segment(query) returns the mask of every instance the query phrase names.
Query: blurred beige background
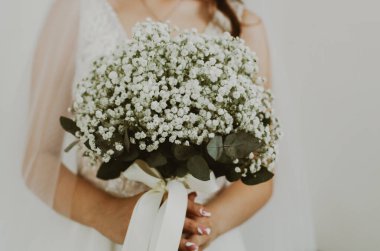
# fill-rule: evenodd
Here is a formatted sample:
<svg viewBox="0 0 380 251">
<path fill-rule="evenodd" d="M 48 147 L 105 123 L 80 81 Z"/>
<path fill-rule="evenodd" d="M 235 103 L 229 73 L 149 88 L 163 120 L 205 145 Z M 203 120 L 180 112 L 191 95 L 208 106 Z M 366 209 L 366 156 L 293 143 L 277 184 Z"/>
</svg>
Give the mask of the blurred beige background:
<svg viewBox="0 0 380 251">
<path fill-rule="evenodd" d="M 374 251 L 380 249 L 380 215 L 380 146 L 380 96 L 379 64 L 380 54 L 380 17 L 378 13 L 380 2 L 373 0 L 259 0 L 247 0 L 247 5 L 258 12 L 267 23 L 273 54 L 287 60 L 276 66 L 287 73 L 290 82 L 288 90 L 294 103 L 296 112 L 300 118 L 299 139 L 302 146 L 302 157 L 305 163 L 311 195 L 318 247 L 322 251 Z M 0 110 L 1 114 L 0 135 L 1 174 L 0 179 L 0 243 L 9 226 L 3 223 L 5 218 L 15 212 L 15 208 L 6 207 L 9 201 L 21 208 L 34 198 L 15 189 L 19 188 L 10 177 L 16 177 L 19 173 L 18 167 L 10 167 L 6 157 L 7 151 L 17 150 L 17 146 L 12 145 L 12 135 L 7 135 L 7 129 L 13 126 L 11 106 L 19 91 L 17 84 L 21 79 L 25 64 L 24 58 L 32 48 L 34 38 L 50 0 L 0 0 Z"/>
</svg>

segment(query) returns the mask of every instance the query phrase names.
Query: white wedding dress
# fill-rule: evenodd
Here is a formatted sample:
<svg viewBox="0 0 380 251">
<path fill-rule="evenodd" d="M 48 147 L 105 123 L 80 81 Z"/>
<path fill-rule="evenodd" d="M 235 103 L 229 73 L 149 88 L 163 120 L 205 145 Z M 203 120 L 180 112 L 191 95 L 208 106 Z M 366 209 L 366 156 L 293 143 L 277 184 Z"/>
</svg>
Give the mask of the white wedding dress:
<svg viewBox="0 0 380 251">
<path fill-rule="evenodd" d="M 81 0 L 79 38 L 76 59 L 76 70 L 74 84 L 86 73 L 91 65 L 92 61 L 99 56 L 110 53 L 114 50 L 116 45 L 121 41 L 129 39 L 115 12 L 107 0 Z M 125 197 L 132 196 L 147 189 L 147 187 L 140 183 L 129 181 L 124 178 L 120 178 L 108 181 L 103 181 L 96 178 L 96 168 L 90 166 L 86 159 L 81 157 L 81 153 L 79 151 L 77 161 L 79 174 L 100 188 L 116 196 Z M 238 229 L 235 229 L 224 235 L 219 238 L 207 248 L 207 251 L 227 251 L 231 250 L 240 251 L 245 251 L 244 243 Z M 204 32 L 210 34 L 221 34 L 229 29 L 229 21 L 221 12 L 216 11 L 212 19 L 208 24 Z M 238 17 L 242 16 L 244 8 L 243 4 L 234 1 L 232 5 Z M 226 180 L 221 178 L 217 180 L 221 189 L 227 184 Z M 120 245 L 111 245 L 113 250 L 120 250 Z M 199 195 L 199 202 L 205 202 L 208 198 L 203 198 Z M 95 243 L 97 239 L 92 239 Z"/>
</svg>

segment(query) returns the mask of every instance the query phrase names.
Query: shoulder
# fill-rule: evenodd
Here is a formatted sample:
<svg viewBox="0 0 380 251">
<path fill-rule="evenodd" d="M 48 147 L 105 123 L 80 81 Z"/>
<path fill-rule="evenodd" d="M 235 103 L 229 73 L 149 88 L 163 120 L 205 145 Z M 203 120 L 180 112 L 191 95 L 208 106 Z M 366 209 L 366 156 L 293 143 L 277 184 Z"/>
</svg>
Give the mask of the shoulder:
<svg viewBox="0 0 380 251">
<path fill-rule="evenodd" d="M 241 21 L 242 25 L 245 26 L 254 26 L 258 25 L 262 23 L 262 20 L 260 16 L 253 11 L 249 10 L 246 8 L 244 8 L 244 10 L 242 14 Z"/>
<path fill-rule="evenodd" d="M 227 1 L 234 11 L 235 13 L 242 25 L 250 26 L 253 25 L 257 25 L 261 23 L 262 21 L 261 17 L 253 11 L 249 10 L 243 2 L 239 0 L 227 0 Z"/>
</svg>

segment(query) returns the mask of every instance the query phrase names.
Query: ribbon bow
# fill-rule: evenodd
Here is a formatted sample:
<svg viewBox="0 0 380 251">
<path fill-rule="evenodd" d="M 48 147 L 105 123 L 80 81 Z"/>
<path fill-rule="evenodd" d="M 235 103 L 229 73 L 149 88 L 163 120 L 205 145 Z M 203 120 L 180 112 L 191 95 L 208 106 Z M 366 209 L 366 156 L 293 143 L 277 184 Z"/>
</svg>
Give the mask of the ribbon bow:
<svg viewBox="0 0 380 251">
<path fill-rule="evenodd" d="M 182 178 L 178 178 L 165 180 L 156 169 L 149 166 L 141 160 L 137 160 L 121 174 L 129 180 L 141 182 L 151 188 L 148 192 L 141 196 L 136 205 L 133 211 L 122 249 L 122 251 L 177 251 L 181 236 L 186 213 L 188 197 L 188 192 L 195 191 L 206 193 L 212 193 L 218 190 L 214 174 L 211 172 L 209 181 L 201 181 L 189 174 Z M 168 195 L 167 199 L 160 207 L 163 196 L 167 191 Z"/>
</svg>

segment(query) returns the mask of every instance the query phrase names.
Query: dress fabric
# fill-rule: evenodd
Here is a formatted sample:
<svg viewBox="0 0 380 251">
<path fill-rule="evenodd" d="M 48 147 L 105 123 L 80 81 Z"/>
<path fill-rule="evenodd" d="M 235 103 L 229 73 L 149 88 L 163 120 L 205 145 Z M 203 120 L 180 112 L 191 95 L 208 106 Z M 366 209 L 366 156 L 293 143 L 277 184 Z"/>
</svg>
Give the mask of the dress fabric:
<svg viewBox="0 0 380 251">
<path fill-rule="evenodd" d="M 89 69 L 93 60 L 100 56 L 111 53 L 119 43 L 129 38 L 111 5 L 105 0 L 82 0 L 80 8 L 80 20 L 78 42 L 78 47 L 76 57 L 74 84 L 78 82 Z M 128 180 L 121 177 L 113 180 L 105 181 L 96 178 L 97 167 L 91 165 L 82 155 L 80 151 L 77 151 L 77 159 L 78 175 L 83 177 L 99 188 L 115 196 L 122 197 L 129 197 L 149 189 L 144 184 Z M 209 246 L 205 251 L 225 251 L 230 250 L 241 251 L 245 251 L 244 243 L 238 227 L 220 237 Z M 87 232 L 92 251 L 116 251 L 121 250 L 121 246 L 110 242 L 95 232 L 82 229 Z M 213 17 L 208 24 L 204 32 L 208 34 L 218 35 L 230 30 L 230 25 L 228 19 L 221 12 L 216 11 Z M 230 2 L 239 17 L 243 15 L 244 6 L 236 1 Z M 223 178 L 218 178 L 217 182 L 221 190 L 229 183 Z M 197 202 L 205 202 L 211 198 L 200 194 Z M 78 226 L 78 231 L 83 228 L 82 226 Z M 73 95 L 75 95 L 75 88 L 73 88 Z"/>
</svg>

